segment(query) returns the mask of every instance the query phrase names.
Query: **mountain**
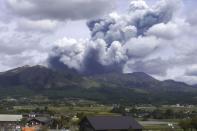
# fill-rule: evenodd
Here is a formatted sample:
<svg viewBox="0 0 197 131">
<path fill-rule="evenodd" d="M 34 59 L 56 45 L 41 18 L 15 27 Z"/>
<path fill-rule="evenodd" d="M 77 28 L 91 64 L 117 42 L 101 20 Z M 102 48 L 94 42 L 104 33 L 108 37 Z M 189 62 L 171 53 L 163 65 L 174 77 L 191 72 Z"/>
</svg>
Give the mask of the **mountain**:
<svg viewBox="0 0 197 131">
<path fill-rule="evenodd" d="M 6 87 L 19 86 L 23 86 L 29 88 L 39 88 L 37 89 L 46 88 L 65 87 L 69 86 L 73 86 L 77 85 L 77 80 L 74 75 L 70 74 L 65 74 L 55 71 L 52 70 L 42 66 L 31 66 L 33 67 L 28 66 L 24 66 L 22 67 L 21 67 L 4 72 L 0 74 L 0 87 L 4 88 Z"/>
<path fill-rule="evenodd" d="M 159 81 L 148 75 L 142 72 L 136 72 L 134 73 L 127 74 L 113 73 L 104 74 L 89 76 L 88 78 L 99 82 L 105 85 L 109 85 L 110 84 L 111 86 L 118 87 L 129 88 L 133 88 L 138 87 L 136 88 L 145 87 L 147 88 L 154 85 L 156 86 L 159 82 Z"/>
<path fill-rule="evenodd" d="M 71 70 L 67 69 L 64 71 L 53 70 L 40 65 L 36 66 L 25 66 L 14 69 L 4 72 L 0 73 L 0 93 L 1 97 L 6 97 L 8 96 L 19 97 L 37 95 L 43 95 L 48 97 L 52 99 L 59 99 L 67 97 L 74 97 L 94 100 L 99 102 L 106 103 L 170 103 L 196 103 L 197 93 L 197 88 L 194 87 L 182 82 L 177 82 L 172 80 L 160 81 L 142 72 L 136 72 L 128 74 L 115 73 L 111 73 L 94 75 L 83 76 Z"/>
<path fill-rule="evenodd" d="M 193 88 L 197 88 L 197 84 L 191 86 L 195 87 Z"/>
</svg>

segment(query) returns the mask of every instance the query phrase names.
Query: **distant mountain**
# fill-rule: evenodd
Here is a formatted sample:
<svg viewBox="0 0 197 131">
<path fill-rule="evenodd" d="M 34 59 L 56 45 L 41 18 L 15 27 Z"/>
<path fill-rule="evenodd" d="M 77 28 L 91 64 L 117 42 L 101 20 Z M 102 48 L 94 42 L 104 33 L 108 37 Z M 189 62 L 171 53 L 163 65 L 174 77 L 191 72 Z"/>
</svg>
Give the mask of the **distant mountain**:
<svg viewBox="0 0 197 131">
<path fill-rule="evenodd" d="M 16 97 L 28 96 L 35 95 L 42 95 L 47 96 L 52 99 L 60 99 L 66 97 L 73 97 L 89 99 L 98 101 L 106 103 L 151 103 L 197 103 L 197 88 L 194 87 L 182 82 L 177 82 L 172 80 L 160 81 L 142 72 L 137 72 L 128 74 L 114 73 L 101 74 L 95 75 L 83 76 L 74 71 L 67 69 L 63 71 L 53 70 L 39 65 L 37 66 L 25 66 L 14 69 L 4 72 L 0 73 L 0 93 L 1 97 L 11 96 Z"/>
<path fill-rule="evenodd" d="M 114 73 L 102 74 L 90 76 L 88 78 L 99 82 L 103 84 L 109 85 L 109 84 L 114 86 L 115 87 L 133 88 L 142 88 L 140 87 L 146 88 L 156 86 L 160 83 L 160 81 L 142 72 L 137 72 L 133 73 L 127 74 Z"/>
<path fill-rule="evenodd" d="M 99 82 L 104 84 L 109 85 L 109 84 L 115 87 L 134 88 L 157 91 L 158 90 L 164 90 L 183 91 L 191 91 L 195 89 L 191 86 L 183 82 L 179 82 L 172 80 L 170 80 L 160 81 L 145 73 L 141 72 L 133 72 L 135 73 L 124 74 L 112 73 L 99 75 L 89 76 L 88 78 Z"/>
</svg>

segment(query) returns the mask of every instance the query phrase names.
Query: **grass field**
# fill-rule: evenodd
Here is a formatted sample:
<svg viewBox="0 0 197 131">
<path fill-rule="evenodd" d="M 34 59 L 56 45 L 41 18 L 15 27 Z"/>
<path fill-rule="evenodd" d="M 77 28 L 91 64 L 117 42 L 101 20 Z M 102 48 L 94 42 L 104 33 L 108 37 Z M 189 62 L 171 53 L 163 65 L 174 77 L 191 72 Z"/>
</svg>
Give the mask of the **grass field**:
<svg viewBox="0 0 197 131">
<path fill-rule="evenodd" d="M 50 110 L 57 112 L 66 113 L 71 112 L 69 113 L 81 112 L 88 113 L 92 114 L 90 113 L 94 113 L 99 114 L 97 113 L 105 114 L 109 114 L 109 113 L 112 108 L 110 107 L 105 106 L 101 107 L 100 106 L 98 107 L 80 107 L 74 106 L 76 107 L 49 107 Z"/>
<path fill-rule="evenodd" d="M 143 125 L 143 126 L 145 130 L 149 130 L 150 131 L 150 130 L 157 131 L 182 131 L 182 129 L 180 129 L 180 128 L 177 124 L 176 122 L 171 122 L 172 120 L 165 121 L 157 120 L 153 120 L 149 121 L 140 121 L 140 124 Z M 173 128 L 168 126 L 169 123 L 173 123 Z"/>
<path fill-rule="evenodd" d="M 151 125 L 149 126 L 143 126 L 144 128 L 144 130 L 151 131 L 184 131 L 178 127 L 174 128 L 173 129 L 168 127 L 169 126 L 161 125 Z"/>
<path fill-rule="evenodd" d="M 87 107 L 73 106 L 75 107 L 70 106 L 66 107 L 68 106 L 56 107 L 52 106 L 48 106 L 48 109 L 57 113 L 61 113 L 62 114 L 82 112 L 86 114 L 99 114 L 103 115 L 101 114 L 105 115 L 110 114 L 108 115 L 113 114 L 115 113 L 110 113 L 110 112 L 112 108 L 111 106 L 101 106 Z M 32 110 L 38 108 L 42 109 L 45 107 L 43 106 L 15 106 L 14 109 L 17 110 L 23 109 Z"/>
</svg>

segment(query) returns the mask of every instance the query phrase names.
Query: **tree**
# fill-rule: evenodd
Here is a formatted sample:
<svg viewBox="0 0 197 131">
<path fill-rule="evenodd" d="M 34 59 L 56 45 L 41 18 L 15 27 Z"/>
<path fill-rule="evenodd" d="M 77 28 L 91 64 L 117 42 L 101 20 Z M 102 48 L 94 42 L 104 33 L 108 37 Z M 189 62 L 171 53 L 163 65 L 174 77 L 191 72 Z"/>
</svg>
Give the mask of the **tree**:
<svg viewBox="0 0 197 131">
<path fill-rule="evenodd" d="M 135 107 L 132 107 L 132 110 L 131 108 L 129 112 L 134 114 L 139 112 L 138 111 Z"/>
<path fill-rule="evenodd" d="M 60 120 L 54 119 L 52 124 L 51 125 L 51 129 L 59 129 L 60 124 Z"/>
<path fill-rule="evenodd" d="M 191 125 L 196 131 L 197 129 L 197 117 L 195 117 L 191 119 Z"/>
<path fill-rule="evenodd" d="M 35 110 L 32 110 L 36 113 L 40 113 L 41 111 L 42 110 L 38 107 L 37 106 Z"/>
<path fill-rule="evenodd" d="M 158 109 L 155 109 L 152 113 L 153 118 L 156 119 L 162 119 L 164 115 L 163 114 L 162 110 Z"/>
<path fill-rule="evenodd" d="M 81 120 L 86 116 L 84 112 L 79 112 L 81 113 L 77 113 L 76 117 L 77 115 L 77 119 L 78 118 Z"/>
<path fill-rule="evenodd" d="M 71 118 L 66 116 L 62 116 L 61 114 L 59 121 L 58 119 L 59 127 L 62 128 L 68 128 L 66 127 L 70 126 L 70 120 Z"/>
<path fill-rule="evenodd" d="M 165 118 L 170 119 L 168 118 L 173 118 L 174 114 L 174 111 L 171 109 L 167 109 L 164 114 L 165 116 Z"/>
<path fill-rule="evenodd" d="M 48 110 L 48 106 L 45 106 L 44 109 L 45 112 L 49 111 Z"/>
<path fill-rule="evenodd" d="M 179 126 L 185 131 L 186 131 L 191 128 L 191 121 L 189 120 L 182 120 L 179 122 Z"/>
<path fill-rule="evenodd" d="M 120 105 L 114 107 L 113 108 L 111 111 L 113 113 L 119 113 L 124 114 L 125 112 L 125 107 Z"/>
<path fill-rule="evenodd" d="M 25 126 L 27 123 L 27 118 L 22 118 L 20 122 L 19 123 L 20 125 Z"/>
</svg>

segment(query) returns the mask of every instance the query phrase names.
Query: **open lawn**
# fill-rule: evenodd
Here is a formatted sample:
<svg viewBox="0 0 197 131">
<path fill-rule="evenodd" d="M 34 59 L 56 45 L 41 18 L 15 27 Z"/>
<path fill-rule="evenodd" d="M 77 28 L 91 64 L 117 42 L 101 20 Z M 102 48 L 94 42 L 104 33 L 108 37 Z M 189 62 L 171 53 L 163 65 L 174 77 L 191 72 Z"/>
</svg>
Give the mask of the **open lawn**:
<svg viewBox="0 0 197 131">
<path fill-rule="evenodd" d="M 157 131 L 182 131 L 182 129 L 180 129 L 180 128 L 177 124 L 176 122 L 171 122 L 171 120 L 167 121 L 156 120 L 153 120 L 149 121 L 139 121 L 142 126 L 143 124 L 143 126 L 145 130 L 149 130 L 150 131 L 150 130 Z M 173 127 L 171 127 L 168 125 L 169 123 L 173 124 Z"/>
<path fill-rule="evenodd" d="M 115 113 L 111 113 L 109 112 L 113 109 L 112 108 L 111 106 L 98 106 L 88 107 L 72 106 L 59 106 L 61 107 L 48 106 L 48 110 L 54 111 L 54 112 L 62 114 L 75 113 L 84 112 L 82 113 L 89 114 L 95 114 L 102 115 L 113 114 Z M 31 110 L 35 110 L 37 108 L 44 109 L 44 106 L 15 106 L 14 109 L 17 110 L 24 109 Z"/>
<path fill-rule="evenodd" d="M 49 110 L 56 111 L 54 112 L 69 113 L 82 112 L 87 113 L 91 113 L 89 114 L 93 113 L 98 114 L 98 113 L 105 114 L 109 114 L 109 113 L 112 108 L 110 107 L 105 106 L 101 107 L 100 106 L 98 107 L 80 107 L 74 106 L 76 107 L 49 107 Z"/>
</svg>

